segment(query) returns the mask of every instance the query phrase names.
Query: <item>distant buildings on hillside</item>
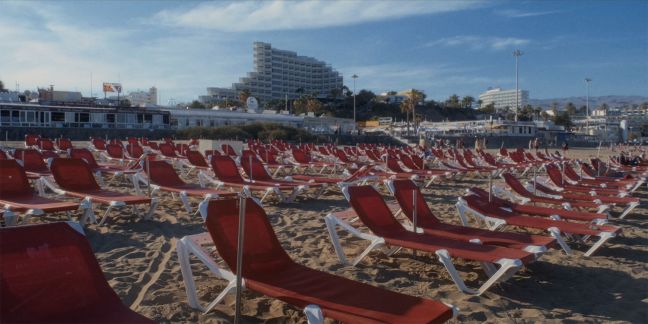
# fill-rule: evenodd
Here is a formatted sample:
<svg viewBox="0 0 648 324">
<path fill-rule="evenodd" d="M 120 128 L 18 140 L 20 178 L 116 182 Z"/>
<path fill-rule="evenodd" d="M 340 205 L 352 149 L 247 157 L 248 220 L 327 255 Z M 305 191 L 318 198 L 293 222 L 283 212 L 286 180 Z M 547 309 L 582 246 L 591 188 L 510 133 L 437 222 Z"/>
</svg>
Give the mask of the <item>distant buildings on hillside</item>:
<svg viewBox="0 0 648 324">
<path fill-rule="evenodd" d="M 329 65 L 312 57 L 301 56 L 294 52 L 273 48 L 270 43 L 254 42 L 254 70 L 228 88 L 211 87 L 207 88 L 207 95 L 198 97 L 201 102 L 208 105 L 225 100 L 238 100 L 240 92 L 244 90 L 249 90 L 252 96 L 263 102 L 271 100 L 295 99 L 304 94 L 311 94 L 318 98 L 326 98 L 330 96 L 333 90 L 341 92 L 343 85 L 343 77 Z"/>
<path fill-rule="evenodd" d="M 504 90 L 500 88 L 492 88 L 494 89 L 489 89 L 485 92 L 479 95 L 479 99 L 482 101 L 481 108 L 492 103 L 494 106 L 496 111 L 499 112 L 508 108 L 514 111 L 519 100 L 519 106 L 520 108 L 526 105 L 529 101 L 529 91 L 520 89 L 516 91 L 515 89 L 508 90 Z"/>
</svg>

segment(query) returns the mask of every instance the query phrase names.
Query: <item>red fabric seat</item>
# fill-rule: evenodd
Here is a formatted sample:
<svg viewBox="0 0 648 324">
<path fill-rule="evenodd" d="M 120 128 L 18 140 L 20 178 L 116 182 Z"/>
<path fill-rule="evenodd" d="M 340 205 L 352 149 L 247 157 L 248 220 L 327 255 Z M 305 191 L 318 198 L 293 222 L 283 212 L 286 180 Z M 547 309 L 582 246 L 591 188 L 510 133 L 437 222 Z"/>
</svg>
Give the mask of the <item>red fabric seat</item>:
<svg viewBox="0 0 648 324">
<path fill-rule="evenodd" d="M 596 225 L 561 221 L 544 218 L 527 216 L 522 216 L 512 211 L 508 211 L 492 205 L 485 198 L 474 195 L 463 196 L 469 207 L 474 209 L 487 216 L 502 219 L 509 225 L 546 230 L 552 227 L 556 227 L 562 232 L 584 235 L 599 235 L 602 231 L 614 233 L 619 233 L 622 228 L 610 225 Z"/>
<path fill-rule="evenodd" d="M 512 259 L 518 259 L 526 264 L 535 260 L 534 254 L 520 250 L 494 246 L 469 243 L 463 241 L 414 233 L 404 228 L 393 216 L 387 205 L 378 192 L 372 186 L 353 186 L 348 188 L 351 204 L 361 220 L 373 233 L 385 239 L 386 244 L 401 247 L 430 252 L 434 252 L 444 249 L 448 251 L 451 256 L 482 262 L 494 262 L 503 258 Z"/>
<path fill-rule="evenodd" d="M 79 203 L 60 201 L 38 196 L 30 186 L 26 175 L 23 168 L 14 160 L 0 160 L 0 204 L 11 207 L 12 211 L 26 211 L 30 209 L 39 209 L 46 213 L 77 210 L 79 207 Z"/>
<path fill-rule="evenodd" d="M 215 196 L 228 196 L 232 197 L 236 195 L 235 193 L 216 190 L 208 188 L 203 188 L 198 185 L 186 183 L 180 178 L 173 167 L 168 163 L 164 161 L 148 161 L 148 170 L 145 164 L 145 169 L 152 183 L 159 186 L 161 190 L 172 192 L 186 192 L 187 195 L 192 196 L 203 196 L 207 194 L 211 194 Z"/>
<path fill-rule="evenodd" d="M 51 165 L 52 173 L 56 182 L 62 189 L 66 191 L 66 195 L 81 198 L 89 197 L 94 201 L 106 204 L 110 204 L 114 201 L 123 203 L 127 205 L 140 204 L 150 204 L 151 200 L 149 197 L 105 190 L 102 190 L 96 181 L 89 166 L 82 159 L 64 158 L 58 158 L 53 160 Z"/>
<path fill-rule="evenodd" d="M 441 302 L 400 294 L 305 267 L 294 262 L 283 249 L 276 237 L 265 213 L 251 198 L 246 200 L 246 209 L 242 275 L 247 288 L 281 300 L 292 305 L 303 308 L 312 303 L 320 307 L 325 317 L 349 323 L 421 323 L 444 322 L 452 317 L 452 309 Z M 236 272 L 236 261 L 238 218 L 237 200 L 222 200 L 209 202 L 206 225 L 220 255 L 234 272 Z"/>
<path fill-rule="evenodd" d="M 72 158 L 81 159 L 85 161 L 91 169 L 91 170 L 95 172 L 99 171 L 105 173 L 112 173 L 110 174 L 118 173 L 122 173 L 133 174 L 138 172 L 138 170 L 124 168 L 117 165 L 99 164 L 94 157 L 94 156 L 89 150 L 85 149 L 70 149 L 70 157 Z"/>
<path fill-rule="evenodd" d="M 66 223 L 50 223 L 52 224 L 35 225 L 5 228 L 0 228 L 0 255 L 2 259 L 0 263 L 0 300 L 0 321 L 4 323 L 21 322 L 30 323 L 152 323 L 154 322 L 134 312 L 124 305 L 106 281 L 85 236 Z"/>
<path fill-rule="evenodd" d="M 547 204 L 558 205 L 560 206 L 567 202 L 574 207 L 592 208 L 596 208 L 600 205 L 592 201 L 584 201 L 580 200 L 576 201 L 563 199 L 556 199 L 554 198 L 537 196 L 525 188 L 521 182 L 510 173 L 505 173 L 501 175 L 505 180 L 506 184 L 514 191 L 521 196 L 527 198 L 532 202 L 535 202 Z"/>
<path fill-rule="evenodd" d="M 240 163 L 243 170 L 247 177 L 252 180 L 256 181 L 260 181 L 268 183 L 278 184 L 282 186 L 296 187 L 299 186 L 306 185 L 310 187 L 320 187 L 324 184 L 315 182 L 308 183 L 304 182 L 275 179 L 270 175 L 264 167 L 262 162 L 255 156 L 251 155 L 246 157 L 244 153 L 242 159 Z"/>
<path fill-rule="evenodd" d="M 414 202 L 412 197 L 413 193 L 416 197 L 417 226 L 423 228 L 425 232 L 432 235 L 465 241 L 469 241 L 473 239 L 478 238 L 483 244 L 501 246 L 513 248 L 524 248 L 531 245 L 550 247 L 555 244 L 555 239 L 551 237 L 545 236 L 516 233 L 499 232 L 445 223 L 442 223 L 432 212 L 425 201 L 425 199 L 414 182 L 406 180 L 394 180 L 393 185 L 395 190 L 394 195 L 402 209 L 403 213 L 412 221 L 413 220 Z"/>
</svg>

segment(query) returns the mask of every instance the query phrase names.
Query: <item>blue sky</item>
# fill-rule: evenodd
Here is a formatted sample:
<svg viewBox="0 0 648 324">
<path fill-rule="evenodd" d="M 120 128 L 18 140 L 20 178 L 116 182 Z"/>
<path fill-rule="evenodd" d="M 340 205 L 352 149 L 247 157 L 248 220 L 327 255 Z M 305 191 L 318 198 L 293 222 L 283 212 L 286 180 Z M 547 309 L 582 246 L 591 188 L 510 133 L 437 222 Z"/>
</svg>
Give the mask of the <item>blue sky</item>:
<svg viewBox="0 0 648 324">
<path fill-rule="evenodd" d="M 96 1 L 0 2 L 0 77 L 10 89 L 18 82 L 23 90 L 54 84 L 57 89 L 78 90 L 89 96 L 91 72 L 96 96 L 102 81 L 121 82 L 126 92 L 157 85 L 163 104 L 171 97 L 179 101 L 192 100 L 205 93 L 208 86 L 229 86 L 252 68 L 252 41 L 266 41 L 278 48 L 291 50 L 326 61 L 345 76 L 345 83 L 351 87 L 351 75 L 358 74 L 357 87 L 379 92 L 415 88 L 424 90 L 430 99 L 444 99 L 453 94 L 477 96 L 489 87 L 515 88 L 514 49 L 518 48 L 525 52 L 520 61 L 520 84 L 534 99 L 585 95 L 584 77 L 592 77 L 591 95 L 648 95 L 648 1 L 340 1 L 332 0 L 306 2 L 290 1 L 197 2 L 191 1 Z"/>
</svg>

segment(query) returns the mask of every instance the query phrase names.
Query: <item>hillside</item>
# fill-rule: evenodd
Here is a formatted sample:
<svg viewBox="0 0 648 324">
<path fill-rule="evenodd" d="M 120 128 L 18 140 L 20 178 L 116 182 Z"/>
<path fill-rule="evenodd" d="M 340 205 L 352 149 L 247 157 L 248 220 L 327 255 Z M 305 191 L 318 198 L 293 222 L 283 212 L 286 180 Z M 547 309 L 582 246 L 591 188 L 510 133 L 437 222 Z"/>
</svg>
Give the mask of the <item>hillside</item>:
<svg viewBox="0 0 648 324">
<path fill-rule="evenodd" d="M 636 104 L 638 105 L 645 102 L 648 102 L 648 96 L 624 96 L 610 95 L 608 96 L 592 96 L 589 98 L 590 102 L 590 107 L 594 108 L 606 103 L 611 108 L 621 107 Z M 538 99 L 530 99 L 530 104 L 535 107 L 539 106 L 548 110 L 555 101 L 558 105 L 559 109 L 562 109 L 568 102 L 572 102 L 577 107 L 579 107 L 586 104 L 586 99 L 585 95 L 580 97 L 568 97 L 560 98 Z"/>
</svg>

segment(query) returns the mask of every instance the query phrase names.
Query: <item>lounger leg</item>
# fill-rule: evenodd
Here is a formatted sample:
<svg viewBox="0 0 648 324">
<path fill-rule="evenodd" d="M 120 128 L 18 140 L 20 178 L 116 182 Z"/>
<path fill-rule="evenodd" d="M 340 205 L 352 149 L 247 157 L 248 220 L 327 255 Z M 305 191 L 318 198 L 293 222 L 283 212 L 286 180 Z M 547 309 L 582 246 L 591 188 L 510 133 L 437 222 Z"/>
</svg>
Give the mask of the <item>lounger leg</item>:
<svg viewBox="0 0 648 324">
<path fill-rule="evenodd" d="M 355 266 L 362 261 L 362 259 L 375 249 L 380 247 L 384 245 L 384 240 L 381 238 L 377 238 L 373 240 L 372 241 L 368 247 L 353 261 L 352 265 Z"/>
<path fill-rule="evenodd" d="M 180 192 L 179 197 L 182 202 L 184 207 L 187 212 L 187 213 L 191 214 L 192 212 L 192 207 L 191 207 L 189 199 L 185 191 L 181 191 L 183 192 Z"/>
<path fill-rule="evenodd" d="M 203 314 L 207 314 L 209 312 L 225 298 L 227 294 L 232 293 L 230 292 L 235 292 L 237 288 L 236 284 L 236 280 L 234 279 L 235 280 L 231 280 L 221 293 L 206 307 L 203 313 Z"/>
<path fill-rule="evenodd" d="M 325 217 L 325 222 L 335 250 L 342 264 L 348 264 L 348 262 L 340 243 L 339 237 L 336 230 L 336 225 L 338 225 L 353 235 L 371 242 L 369 246 L 353 261 L 352 265 L 355 266 L 369 253 L 373 250 L 385 244 L 385 242 L 383 238 L 376 236 L 362 233 L 345 222 L 336 218 L 336 217 L 330 214 Z"/>
<path fill-rule="evenodd" d="M 316 305 L 312 304 L 306 306 L 303 311 L 307 318 L 307 320 L 308 324 L 320 324 L 324 322 L 324 317 L 320 307 Z"/>
<path fill-rule="evenodd" d="M 325 222 L 328 232 L 336 253 L 339 259 L 342 264 L 348 264 L 348 261 L 345 255 L 341 246 L 339 237 L 336 230 L 335 225 L 336 225 L 332 218 L 328 217 L 331 215 L 327 215 L 325 218 Z"/>
<path fill-rule="evenodd" d="M 590 256 L 597 250 L 608 240 L 616 236 L 614 233 L 608 232 L 601 232 L 599 240 L 583 255 L 588 257 Z"/>
<path fill-rule="evenodd" d="M 177 244 L 176 250 L 178 255 L 178 260 L 180 264 L 183 280 L 188 299 L 189 305 L 193 308 L 203 310 L 203 309 L 199 304 L 197 296 L 195 284 L 190 264 L 188 248 L 186 245 L 187 238 L 182 238 Z"/>
<path fill-rule="evenodd" d="M 148 220 L 151 219 L 159 203 L 159 202 L 158 198 L 151 198 L 151 203 L 148 212 L 145 214 L 144 219 Z"/>
<path fill-rule="evenodd" d="M 500 264 L 500 268 L 477 290 L 468 288 L 463 280 L 460 276 L 451 260 L 450 256 L 447 250 L 442 249 L 437 251 L 436 252 L 440 262 L 445 266 L 452 279 L 460 290 L 466 294 L 475 295 L 480 295 L 495 284 L 501 281 L 505 281 L 518 271 L 523 265 L 521 261 L 516 259 L 502 259 L 496 262 Z"/>
<path fill-rule="evenodd" d="M 17 221 L 17 215 L 10 210 L 9 209 L 5 209 L 3 216 L 4 222 L 7 227 L 16 225 Z"/>
<path fill-rule="evenodd" d="M 96 217 L 94 213 L 91 198 L 87 197 L 81 201 L 80 204 L 80 209 L 84 209 L 79 222 L 83 226 L 89 222 L 96 223 Z"/>
<path fill-rule="evenodd" d="M 639 205 L 639 203 L 637 202 L 632 202 L 622 213 L 619 217 L 619 219 L 624 219 L 633 209 Z"/>
<path fill-rule="evenodd" d="M 561 235 L 561 233 L 559 229 L 555 227 L 552 227 L 547 229 L 547 230 L 551 236 L 555 238 L 558 243 L 565 252 L 565 253 L 569 255 L 573 254 L 571 249 L 564 240 Z"/>
<path fill-rule="evenodd" d="M 105 222 L 110 212 L 113 207 L 112 203 L 107 209 L 104 214 L 101 220 L 98 224 L 100 226 L 102 226 Z"/>
<path fill-rule="evenodd" d="M 98 172 L 95 172 L 95 176 L 99 185 L 102 187 L 105 187 L 105 183 L 101 172 L 100 171 L 96 171 Z"/>
</svg>

